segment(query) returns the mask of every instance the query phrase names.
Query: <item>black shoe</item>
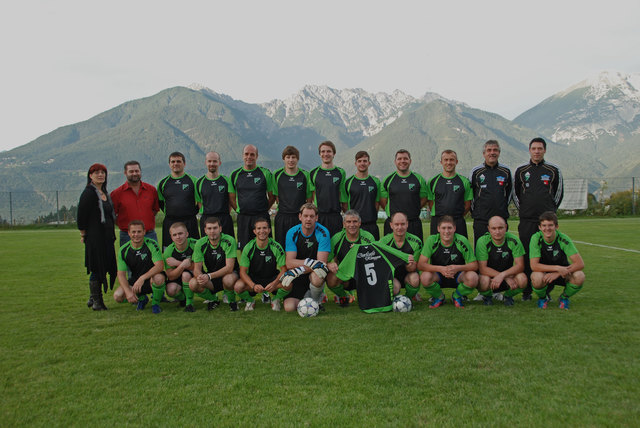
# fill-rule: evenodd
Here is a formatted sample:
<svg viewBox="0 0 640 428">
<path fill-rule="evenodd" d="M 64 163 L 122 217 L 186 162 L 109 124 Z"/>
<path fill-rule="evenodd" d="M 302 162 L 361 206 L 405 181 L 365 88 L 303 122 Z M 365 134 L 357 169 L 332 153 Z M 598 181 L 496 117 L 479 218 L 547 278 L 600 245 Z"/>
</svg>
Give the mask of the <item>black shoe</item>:
<svg viewBox="0 0 640 428">
<path fill-rule="evenodd" d="M 324 306 L 324 304 L 319 304 L 319 312 L 325 312 L 326 310 Z"/>
<path fill-rule="evenodd" d="M 94 302 L 93 301 L 93 297 L 90 297 L 87 302 L 87 306 L 88 308 L 92 308 Z"/>
<path fill-rule="evenodd" d="M 109 309 L 105 306 L 103 299 L 101 294 L 99 297 L 97 297 L 93 298 L 93 302 L 92 309 L 95 311 L 101 311 Z"/>
<path fill-rule="evenodd" d="M 186 307 L 186 299 L 184 300 L 179 300 L 178 302 L 180 307 Z"/>
<path fill-rule="evenodd" d="M 171 302 L 167 299 L 166 295 L 163 294 L 162 299 L 161 297 L 161 302 L 164 303 L 169 303 Z"/>
<path fill-rule="evenodd" d="M 230 311 L 232 311 L 233 312 L 238 311 L 238 306 L 237 302 L 230 302 L 229 305 Z"/>
<path fill-rule="evenodd" d="M 523 293 L 522 297 L 522 301 L 529 301 L 533 298 L 532 297 L 530 293 L 527 294 Z"/>
<path fill-rule="evenodd" d="M 186 305 L 184 311 L 185 312 L 191 312 L 191 313 L 196 311 L 193 305 Z"/>
<path fill-rule="evenodd" d="M 262 303 L 266 304 L 271 302 L 271 295 L 267 292 L 263 292 L 262 297 Z"/>
<path fill-rule="evenodd" d="M 210 311 L 215 309 L 219 306 L 220 302 L 217 300 L 213 300 L 215 301 L 209 301 L 207 305 L 207 310 Z"/>
</svg>

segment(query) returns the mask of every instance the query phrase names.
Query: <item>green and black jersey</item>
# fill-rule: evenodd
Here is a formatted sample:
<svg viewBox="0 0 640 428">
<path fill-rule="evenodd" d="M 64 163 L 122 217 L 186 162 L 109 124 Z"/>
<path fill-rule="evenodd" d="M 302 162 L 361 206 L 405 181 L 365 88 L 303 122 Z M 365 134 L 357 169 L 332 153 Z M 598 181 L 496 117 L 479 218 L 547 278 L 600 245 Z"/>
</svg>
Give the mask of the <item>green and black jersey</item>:
<svg viewBox="0 0 640 428">
<path fill-rule="evenodd" d="M 252 170 L 246 170 L 242 167 L 235 170 L 230 174 L 230 181 L 237 198 L 237 212 L 242 214 L 253 215 L 265 214 L 269 209 L 268 191 L 273 193 L 273 178 L 271 172 L 266 168 L 258 166 Z"/>
<path fill-rule="evenodd" d="M 286 265 L 285 253 L 281 245 L 270 237 L 265 248 L 260 248 L 257 243 L 256 239 L 251 240 L 243 249 L 240 260 L 240 266 L 248 268 L 247 273 L 254 281 L 257 279 L 272 281 L 280 272 L 280 268 Z"/>
<path fill-rule="evenodd" d="M 359 214 L 363 223 L 369 223 L 376 222 L 378 217 L 376 206 L 380 199 L 382 194 L 382 187 L 379 178 L 370 175 L 365 178 L 359 178 L 354 175 L 346 179 L 345 188 L 347 199 L 348 209 L 356 210 Z"/>
<path fill-rule="evenodd" d="M 196 190 L 196 179 L 192 176 L 186 173 L 176 179 L 169 175 L 162 179 L 158 184 L 157 189 L 160 207 L 168 217 L 182 218 L 186 217 L 195 216 L 198 212 L 197 202 L 201 202 L 198 198 Z"/>
<path fill-rule="evenodd" d="M 350 249 L 357 244 L 366 244 L 375 242 L 375 239 L 371 233 L 365 230 L 360 229 L 358 238 L 354 241 L 349 241 L 345 228 L 341 231 L 332 237 L 331 238 L 331 253 L 329 257 L 330 262 L 332 260 L 339 264 L 344 258 Z"/>
<path fill-rule="evenodd" d="M 163 260 L 161 251 L 158 243 L 154 240 L 145 237 L 142 246 L 138 248 L 134 248 L 130 240 L 119 248 L 117 262 L 118 271 L 131 271 L 131 278 L 138 278 L 146 273 L 153 268 L 155 263 Z"/>
<path fill-rule="evenodd" d="M 541 230 L 532 236 L 530 243 L 529 259 L 539 258 L 539 263 L 547 265 L 570 266 L 569 257 L 579 252 L 570 238 L 564 233 L 557 231 L 555 240 L 551 243 L 546 242 Z"/>
<path fill-rule="evenodd" d="M 407 254 L 410 254 L 414 256 L 414 260 L 417 262 L 421 253 L 423 245 L 422 240 L 416 236 L 410 233 L 406 233 L 404 241 L 402 246 L 398 247 L 395 241 L 393 233 L 389 233 L 380 239 L 378 243 L 401 251 Z"/>
<path fill-rule="evenodd" d="M 177 249 L 175 243 L 172 242 L 164 251 L 163 255 L 165 270 L 170 270 L 176 268 L 167 264 L 167 259 L 173 258 L 181 262 L 188 258 L 193 258 L 194 251 L 197 240 L 193 238 L 189 237 L 187 240 L 187 246 L 185 250 L 181 252 Z"/>
<path fill-rule="evenodd" d="M 310 177 L 313 184 L 313 188 L 315 192 L 315 202 L 320 214 L 339 213 L 342 211 L 341 203 L 347 202 L 347 198 L 344 186 L 346 178 L 346 173 L 341 167 L 334 167 L 331 169 L 324 169 L 319 166 L 310 171 Z"/>
<path fill-rule="evenodd" d="M 196 180 L 196 194 L 202 205 L 200 213 L 211 215 L 216 214 L 229 213 L 229 193 L 234 193 L 233 187 L 228 177 L 221 175 L 214 179 L 210 179 L 205 175 Z"/>
<path fill-rule="evenodd" d="M 502 245 L 496 245 L 492 239 L 488 232 L 479 238 L 476 244 L 476 257 L 478 261 L 487 261 L 487 266 L 499 272 L 506 271 L 512 267 L 516 258 L 524 256 L 525 252 L 522 244 L 518 237 L 509 232 L 506 232 L 504 241 Z"/>
<path fill-rule="evenodd" d="M 421 254 L 429 259 L 429 264 L 439 266 L 458 265 L 462 265 L 476 261 L 476 259 L 469 241 L 463 236 L 455 233 L 453 241 L 450 246 L 444 246 L 441 241 L 439 233 L 428 237 L 423 247 Z"/>
<path fill-rule="evenodd" d="M 419 219 L 421 208 L 421 199 L 428 197 L 427 185 L 424 179 L 421 175 L 411 171 L 407 176 L 402 176 L 396 171 L 386 177 L 382 182 L 382 192 L 381 197 L 388 199 L 385 210 L 388 217 L 397 212 L 404 212 L 407 216 L 408 220 L 414 220 Z"/>
<path fill-rule="evenodd" d="M 274 179 L 273 194 L 278 197 L 278 212 L 285 214 L 298 214 L 301 206 L 312 196 L 313 188 L 309 174 L 307 171 L 301 169 L 294 175 L 289 175 L 283 167 L 274 172 Z"/>
<path fill-rule="evenodd" d="M 430 179 L 428 183 L 429 193 L 428 199 L 434 202 L 431 211 L 432 216 L 436 216 L 449 215 L 455 218 L 463 217 L 465 209 L 465 201 L 473 201 L 473 194 L 469 180 L 465 177 L 458 174 L 452 177 L 445 177 L 440 173 Z"/>
<path fill-rule="evenodd" d="M 396 267 L 404 265 L 408 262 L 408 255 L 402 252 L 383 245 L 372 244 L 354 245 L 341 262 L 336 276 L 342 281 L 355 280 L 358 298 L 358 302 L 360 309 L 368 313 L 392 311 L 393 285 L 393 280 Z"/>
<path fill-rule="evenodd" d="M 203 271 L 209 273 L 219 270 L 225 267 L 227 258 L 236 258 L 236 251 L 237 247 L 236 240 L 231 236 L 222 233 L 218 245 L 214 247 L 209 241 L 209 238 L 206 236 L 198 240 L 195 245 L 192 259 L 194 263 L 198 263 L 202 262 L 204 267 Z"/>
</svg>

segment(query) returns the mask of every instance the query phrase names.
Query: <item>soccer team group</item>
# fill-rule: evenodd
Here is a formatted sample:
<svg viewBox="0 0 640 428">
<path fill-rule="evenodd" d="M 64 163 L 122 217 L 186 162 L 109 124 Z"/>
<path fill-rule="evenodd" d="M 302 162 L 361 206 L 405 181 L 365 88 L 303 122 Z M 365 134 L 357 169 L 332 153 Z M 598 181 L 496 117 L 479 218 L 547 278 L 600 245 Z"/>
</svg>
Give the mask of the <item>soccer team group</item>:
<svg viewBox="0 0 640 428">
<path fill-rule="evenodd" d="M 569 237 L 558 230 L 556 211 L 563 197 L 562 174 L 557 166 L 545 161 L 546 141 L 535 137 L 529 144 L 530 160 L 517 168 L 513 176 L 509 168 L 499 162 L 500 143 L 489 139 L 482 148 L 484 162 L 474 168 L 468 178 L 456 173 L 457 155 L 452 149 L 441 152 L 442 172 L 427 181 L 411 169 L 411 155 L 404 149 L 395 154 L 396 170 L 381 181 L 369 173 L 370 157 L 364 150 L 355 154 L 355 173 L 349 177 L 342 168 L 334 165 L 335 145 L 328 140 L 319 145 L 320 166 L 308 172 L 298 167 L 299 151 L 290 145 L 282 153 L 284 166 L 273 173 L 258 164 L 258 148 L 250 144 L 243 148 L 243 165 L 227 177 L 219 173 L 222 160 L 217 152 L 209 152 L 205 159 L 207 173 L 198 179 L 185 172 L 185 156 L 177 151 L 169 155 L 170 174 L 159 182 L 157 188 L 142 182 L 140 164 L 134 160 L 125 164 L 126 182 L 111 193 L 120 233 L 120 248 L 117 254 L 118 287 L 114 293 L 115 301 L 135 303 L 140 311 L 151 301 L 153 313 L 161 313 L 165 294 L 178 301 L 186 312 L 195 312 L 195 295 L 201 297 L 210 311 L 220 306 L 219 291 L 233 312 L 244 302 L 244 311 L 254 310 L 257 295 L 274 310 L 295 311 L 301 299 L 311 297 L 324 311 L 325 285 L 332 291 L 339 306 L 346 307 L 356 300 L 364 312 L 389 311 L 394 297 L 402 293 L 415 302 L 422 301 L 420 286 L 429 297 L 428 308 L 437 308 L 446 302 L 443 288 L 452 288 L 451 302 L 461 309 L 475 289 L 478 301 L 491 306 L 496 300 L 513 306 L 515 296 L 522 293 L 522 301 L 530 300 L 533 291 L 538 297 L 537 307 L 547 309 L 554 285 L 565 287 L 558 300 L 560 308 L 569 309 L 569 298 L 582 289 L 585 278 L 583 260 Z M 508 231 L 508 203 L 513 200 L 520 213 L 518 236 Z M 165 214 L 161 250 L 155 235 L 155 215 L 160 208 Z M 430 235 L 424 240 L 420 211 L 427 206 L 431 214 Z M 464 217 L 470 211 L 473 218 L 474 247 L 469 241 Z M 387 213 L 381 238 L 377 221 L 380 208 Z M 277 203 L 273 235 L 270 208 Z M 237 237 L 230 213 L 233 209 L 237 214 Z"/>
</svg>

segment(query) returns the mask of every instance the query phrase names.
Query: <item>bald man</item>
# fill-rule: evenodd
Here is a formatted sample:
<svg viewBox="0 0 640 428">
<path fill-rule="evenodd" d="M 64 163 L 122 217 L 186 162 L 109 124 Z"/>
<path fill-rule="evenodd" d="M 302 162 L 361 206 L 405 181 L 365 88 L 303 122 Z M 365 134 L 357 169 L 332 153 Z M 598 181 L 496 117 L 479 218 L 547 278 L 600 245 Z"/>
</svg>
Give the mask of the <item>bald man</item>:
<svg viewBox="0 0 640 428">
<path fill-rule="evenodd" d="M 219 169 L 222 162 L 219 153 L 212 151 L 205 155 L 205 165 L 207 169 L 207 173 L 196 181 L 196 191 L 200 201 L 199 204 L 201 216 L 200 219 L 200 226 L 201 236 L 205 236 L 204 227 L 206 218 L 215 217 L 219 219 L 222 226 L 222 232 L 230 236 L 235 237 L 232 218 L 229 211 L 236 208 L 236 197 L 228 177 L 220 174 Z"/>
</svg>

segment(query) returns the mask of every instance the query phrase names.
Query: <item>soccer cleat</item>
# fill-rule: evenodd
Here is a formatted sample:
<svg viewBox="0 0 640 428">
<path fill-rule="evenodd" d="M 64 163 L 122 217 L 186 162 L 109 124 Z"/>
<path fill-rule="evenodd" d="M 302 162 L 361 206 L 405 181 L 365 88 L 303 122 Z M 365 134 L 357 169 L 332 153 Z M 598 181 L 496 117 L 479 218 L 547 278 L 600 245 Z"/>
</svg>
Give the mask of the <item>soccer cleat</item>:
<svg viewBox="0 0 640 428">
<path fill-rule="evenodd" d="M 504 295 L 501 293 L 493 293 L 493 299 L 499 301 L 503 301 L 504 299 Z"/>
<path fill-rule="evenodd" d="M 437 298 L 433 298 L 433 300 L 431 304 L 430 303 L 429 308 L 437 308 L 444 304 L 445 302 L 445 295 L 443 294 L 441 294 L 441 296 Z"/>
<path fill-rule="evenodd" d="M 417 293 L 413 296 L 412 300 L 415 302 L 421 302 L 423 300 L 420 294 L 421 293 Z"/>
<path fill-rule="evenodd" d="M 158 314 L 162 312 L 162 309 L 159 304 L 158 306 L 156 303 L 156 305 L 152 305 L 152 313 L 154 314 Z"/>
<path fill-rule="evenodd" d="M 167 298 L 165 294 L 163 294 L 161 300 L 162 303 L 170 303 L 170 302 Z"/>
<path fill-rule="evenodd" d="M 355 302 L 356 298 L 354 294 L 352 293 L 354 292 L 349 292 L 348 296 L 349 300 L 349 303 L 351 303 Z"/>
<path fill-rule="evenodd" d="M 339 304 L 340 302 L 340 297 L 336 295 L 334 295 L 334 303 Z M 326 299 L 325 301 L 324 298 L 322 303 L 326 303 Z"/>
<path fill-rule="evenodd" d="M 464 308 L 464 304 L 462 296 L 460 296 L 456 297 L 456 293 L 455 290 L 451 297 L 452 301 L 456 308 Z"/>
<path fill-rule="evenodd" d="M 93 297 L 89 297 L 88 301 L 87 302 L 87 306 L 88 308 L 92 308 L 92 307 L 94 303 Z"/>
<path fill-rule="evenodd" d="M 262 295 L 262 303 L 266 304 L 271 302 L 271 296 L 269 292 L 264 292 Z"/>
<path fill-rule="evenodd" d="M 227 304 L 229 303 L 228 298 L 226 294 L 223 294 L 223 303 Z"/>
<path fill-rule="evenodd" d="M 509 296 L 504 296 L 504 298 L 503 302 L 505 306 L 512 306 L 514 305 L 514 301 L 513 297 Z"/>
<path fill-rule="evenodd" d="M 323 293 L 321 299 L 321 303 L 326 303 L 328 302 L 328 298 L 326 294 L 327 293 Z M 337 299 L 335 299 L 339 296 L 334 296 L 334 302 L 335 300 L 337 304 Z"/>
<path fill-rule="evenodd" d="M 342 307 L 348 307 L 350 303 L 349 301 L 349 297 L 345 296 L 346 297 L 340 297 L 339 300 L 339 305 Z"/>
<path fill-rule="evenodd" d="M 230 311 L 234 312 L 237 311 L 238 311 L 238 307 L 237 302 L 230 302 L 229 305 Z"/>
<path fill-rule="evenodd" d="M 178 303 L 179 303 L 179 307 L 186 307 L 186 299 L 182 299 L 184 300 L 179 300 Z"/>
<path fill-rule="evenodd" d="M 569 305 L 570 303 L 568 298 L 564 297 L 560 297 L 559 302 L 559 308 L 562 309 L 568 310 L 569 309 Z"/>
<path fill-rule="evenodd" d="M 280 311 L 281 309 L 281 304 L 279 299 L 273 299 L 271 303 L 271 309 L 274 311 Z"/>
<path fill-rule="evenodd" d="M 323 304 L 319 304 L 319 312 L 325 312 L 326 310 Z"/>
<path fill-rule="evenodd" d="M 492 296 L 482 296 L 483 298 L 483 303 L 485 306 L 489 306 L 493 305 L 493 300 Z"/>
<path fill-rule="evenodd" d="M 195 309 L 193 305 L 186 305 L 184 311 L 185 312 L 191 312 L 189 313 L 195 312 Z"/>
<path fill-rule="evenodd" d="M 539 298 L 537 304 L 538 308 L 542 309 L 546 309 L 548 305 L 549 301 L 547 297 L 540 299 Z"/>
<path fill-rule="evenodd" d="M 142 295 L 144 296 L 139 297 L 136 309 L 138 311 L 143 311 L 149 301 L 149 299 L 146 295 Z"/>
<path fill-rule="evenodd" d="M 210 311 L 215 309 L 219 306 L 220 302 L 217 300 L 212 300 L 207 302 L 207 310 Z"/>
<path fill-rule="evenodd" d="M 522 301 L 528 301 L 532 300 L 532 296 L 531 293 L 523 293 L 522 296 Z"/>
<path fill-rule="evenodd" d="M 475 298 L 474 297 L 473 301 L 484 301 L 485 298 L 486 297 L 481 294 L 477 294 Z"/>
<path fill-rule="evenodd" d="M 255 301 L 250 301 L 248 302 L 247 302 L 244 310 L 247 311 L 253 311 L 255 306 Z"/>
</svg>

